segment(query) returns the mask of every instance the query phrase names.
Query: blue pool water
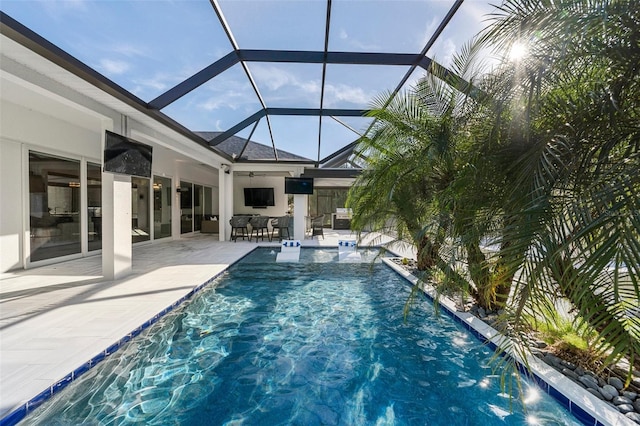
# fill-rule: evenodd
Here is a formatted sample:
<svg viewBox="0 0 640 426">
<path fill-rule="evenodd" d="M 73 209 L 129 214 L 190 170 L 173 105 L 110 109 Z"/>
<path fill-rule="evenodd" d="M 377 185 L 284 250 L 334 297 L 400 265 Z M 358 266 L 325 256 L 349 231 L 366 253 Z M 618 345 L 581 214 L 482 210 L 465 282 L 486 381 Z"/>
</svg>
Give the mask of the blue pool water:
<svg viewBox="0 0 640 426">
<path fill-rule="evenodd" d="M 491 351 L 445 314 L 436 315 L 431 301 L 419 299 L 405 322 L 402 311 L 411 287 L 383 263 L 369 264 L 373 252 L 364 253 L 365 263 L 337 264 L 337 250 L 303 249 L 300 264 L 276 264 L 274 250 L 261 248 L 254 251 L 178 310 L 172 312 L 26 417 L 26 424 L 67 425 L 335 425 L 576 425 L 580 424 L 555 401 L 534 386 L 524 385 L 527 410 L 500 390 L 500 377 L 492 372 L 490 363 Z"/>
</svg>

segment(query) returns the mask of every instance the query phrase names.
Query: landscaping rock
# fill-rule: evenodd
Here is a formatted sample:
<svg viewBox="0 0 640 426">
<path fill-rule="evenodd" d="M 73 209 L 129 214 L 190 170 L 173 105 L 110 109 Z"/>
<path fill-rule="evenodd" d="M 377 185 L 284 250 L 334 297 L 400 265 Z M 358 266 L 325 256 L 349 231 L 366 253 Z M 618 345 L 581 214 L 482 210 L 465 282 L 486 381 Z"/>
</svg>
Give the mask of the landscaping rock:
<svg viewBox="0 0 640 426">
<path fill-rule="evenodd" d="M 604 400 L 604 398 L 600 391 L 590 388 L 585 389 L 590 393 L 595 396 L 601 400 Z"/>
<path fill-rule="evenodd" d="M 613 386 L 609 385 L 606 385 L 598 389 L 600 394 L 604 397 L 603 398 L 609 401 L 616 397 L 618 397 L 618 392 Z"/>
<path fill-rule="evenodd" d="M 634 408 L 632 405 L 628 404 L 621 404 L 623 405 L 618 405 L 617 408 L 620 412 L 624 414 L 632 412 L 634 412 Z"/>
<path fill-rule="evenodd" d="M 640 424 L 640 414 L 636 412 L 629 412 L 625 414 L 626 417 L 635 422 L 639 424 Z"/>
<path fill-rule="evenodd" d="M 546 363 L 551 366 L 557 366 L 559 363 L 559 358 L 555 357 L 555 356 L 548 353 L 544 355 L 543 361 Z"/>
<path fill-rule="evenodd" d="M 599 390 L 598 382 L 597 379 L 590 375 L 582 375 L 584 376 L 580 376 L 578 380 L 586 386 L 586 387 L 596 389 L 594 390 Z"/>
<path fill-rule="evenodd" d="M 613 398 L 612 401 L 615 405 L 632 405 L 632 401 L 629 399 L 623 396 L 617 396 Z"/>
<path fill-rule="evenodd" d="M 487 323 L 511 338 L 515 343 L 529 348 L 532 355 L 537 357 L 594 396 L 610 406 L 615 408 L 633 422 L 640 424 L 640 374 L 634 370 L 630 385 L 625 388 L 625 381 L 620 377 L 627 377 L 630 368 L 628 362 L 620 362 L 615 365 L 605 366 L 602 370 L 600 365 L 593 364 L 589 370 L 578 365 L 578 362 L 582 364 L 583 360 L 575 358 L 568 354 L 571 361 L 556 356 L 557 348 L 550 347 L 543 341 L 539 339 L 535 333 L 528 333 L 517 331 L 509 324 L 499 320 L 496 316 L 496 312 L 486 310 L 472 303 L 466 309 Z M 597 368 L 603 374 L 597 374 L 590 370 Z M 564 354 L 562 350 L 557 353 L 564 358 Z"/>
<path fill-rule="evenodd" d="M 566 376 L 567 376 L 574 379 L 578 379 L 579 377 L 574 371 L 567 368 L 563 368 L 561 372 Z"/>
<path fill-rule="evenodd" d="M 622 380 L 617 377 L 610 377 L 608 380 L 608 384 L 614 387 L 619 391 L 623 389 L 624 388 L 624 384 Z"/>
<path fill-rule="evenodd" d="M 568 377 L 569 379 L 581 387 L 585 389 L 588 389 L 581 381 L 577 379 L 573 379 L 572 377 Z"/>
</svg>

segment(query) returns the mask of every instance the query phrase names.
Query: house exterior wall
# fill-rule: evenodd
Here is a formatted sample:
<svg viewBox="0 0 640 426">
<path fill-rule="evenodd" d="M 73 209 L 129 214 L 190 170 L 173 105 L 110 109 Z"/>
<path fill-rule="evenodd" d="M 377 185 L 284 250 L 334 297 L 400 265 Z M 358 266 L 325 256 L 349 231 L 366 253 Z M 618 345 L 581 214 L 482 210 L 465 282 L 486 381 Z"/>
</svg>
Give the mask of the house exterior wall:
<svg viewBox="0 0 640 426">
<path fill-rule="evenodd" d="M 179 195 L 175 189 L 181 179 L 210 188 L 218 195 L 218 169 L 207 164 L 219 164 L 222 158 L 171 130 L 149 120 L 141 122 L 132 115 L 124 114 L 125 106 L 120 110 L 114 109 L 115 101 L 102 103 L 70 88 L 5 56 L 3 50 L 0 62 L 0 189 L 0 273 L 65 260 L 69 257 L 51 259 L 33 263 L 29 261 L 30 243 L 29 151 L 35 151 L 62 158 L 79 161 L 83 170 L 87 162 L 101 164 L 105 130 L 113 131 L 152 146 L 154 150 L 152 174 L 172 179 L 172 223 L 179 222 Z M 101 250 L 88 252 L 85 241 L 81 253 L 70 257 L 78 257 L 100 254 Z M 84 191 L 81 212 L 86 212 L 86 191 Z M 180 238 L 179 228 L 172 231 L 172 238 Z M 82 220 L 81 231 L 86 230 L 86 219 Z M 103 171 L 103 184 L 108 181 Z M 219 208 L 220 202 L 216 199 L 215 208 Z M 103 223 L 102 229 L 109 226 Z"/>
<path fill-rule="evenodd" d="M 287 200 L 287 196 L 284 192 L 284 177 L 280 176 L 260 176 L 260 172 L 255 177 L 241 176 L 234 176 L 234 188 L 233 197 L 234 203 L 233 214 L 245 214 L 269 216 L 281 216 L 286 214 L 288 207 Z M 270 187 L 274 188 L 275 206 L 263 208 L 254 208 L 249 206 L 245 206 L 244 199 L 244 188 L 268 188 Z"/>
</svg>

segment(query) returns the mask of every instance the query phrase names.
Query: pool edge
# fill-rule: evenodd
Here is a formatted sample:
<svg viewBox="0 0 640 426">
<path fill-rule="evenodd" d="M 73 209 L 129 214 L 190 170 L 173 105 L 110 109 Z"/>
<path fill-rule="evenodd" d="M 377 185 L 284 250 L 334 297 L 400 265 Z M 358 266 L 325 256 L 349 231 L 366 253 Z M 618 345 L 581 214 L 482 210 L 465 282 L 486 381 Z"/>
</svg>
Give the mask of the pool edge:
<svg viewBox="0 0 640 426">
<path fill-rule="evenodd" d="M 191 290 L 168 306 L 161 310 L 150 318 L 87 361 L 24 403 L 12 409 L 0 418 L 0 426 L 14 426 L 21 422 L 32 411 L 69 385 L 109 356 L 116 352 L 125 344 L 135 337 L 198 293 L 225 272 L 231 267 L 261 246 L 257 246 L 227 265 L 204 282 L 194 286 Z"/>
<path fill-rule="evenodd" d="M 580 421 L 585 425 L 600 426 L 633 426 L 637 424 L 626 417 L 618 411 L 584 390 L 560 373 L 533 355 L 529 355 L 526 360 L 534 377 L 533 378 L 540 388 L 556 400 Z M 507 338 L 489 325 L 470 313 L 456 311 L 455 303 L 451 300 L 441 296 L 438 303 L 446 313 L 468 330 L 481 341 L 488 342 L 491 347 L 497 347 L 502 340 Z M 389 258 L 382 258 L 384 263 L 401 276 L 414 285 L 418 283 L 419 279 Z M 435 300 L 436 295 L 434 289 L 422 284 L 421 289 L 431 300 Z M 526 369 L 525 364 L 518 355 L 508 351 L 508 355 L 515 359 L 521 369 Z"/>
</svg>

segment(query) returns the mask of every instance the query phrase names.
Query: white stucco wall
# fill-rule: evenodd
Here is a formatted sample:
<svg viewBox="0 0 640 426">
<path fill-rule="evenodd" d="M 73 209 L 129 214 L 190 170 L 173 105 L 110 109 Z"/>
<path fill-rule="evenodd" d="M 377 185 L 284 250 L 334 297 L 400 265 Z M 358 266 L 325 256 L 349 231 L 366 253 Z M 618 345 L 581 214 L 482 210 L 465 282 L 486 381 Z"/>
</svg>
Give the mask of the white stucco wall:
<svg viewBox="0 0 640 426">
<path fill-rule="evenodd" d="M 29 251 L 29 219 L 28 152 L 32 150 L 65 158 L 101 164 L 103 135 L 106 128 L 121 133 L 125 133 L 119 126 L 122 115 L 118 112 L 101 106 L 98 111 L 92 111 L 86 106 L 78 105 L 74 109 L 74 103 L 29 82 L 20 83 L 16 75 L 6 80 L 6 73 L 0 81 L 0 89 L 8 89 L 0 93 L 0 180 L 0 273 L 28 266 L 26 261 Z M 217 197 L 218 170 L 199 161 L 212 162 L 210 158 L 193 158 L 192 148 L 173 150 L 166 146 L 178 146 L 185 141 L 177 141 L 169 129 L 165 135 L 130 118 L 127 123 L 129 137 L 154 146 L 153 175 L 171 178 L 174 189 L 180 179 L 214 188 Z M 179 219 L 179 202 L 174 198 L 172 217 Z M 178 222 L 178 232 L 173 232 L 173 238 L 180 238 Z M 88 102 L 89 106 L 95 107 L 95 102 Z M 220 202 L 215 200 L 216 209 Z M 94 255 L 85 251 L 84 255 Z"/>
<path fill-rule="evenodd" d="M 21 150 L 20 143 L 0 137 L 0 272 L 17 268 L 21 266 L 21 255 L 23 248 L 21 235 L 23 216 L 15 213 L 22 211 L 22 184 L 16 177 L 22 175 Z M 5 127 L 1 120 L 0 128 Z M 0 117 L 4 118 L 2 113 Z"/>
<path fill-rule="evenodd" d="M 284 177 L 266 176 L 259 176 L 259 172 L 257 176 L 253 177 L 243 176 L 234 176 L 234 190 L 233 194 L 234 202 L 233 214 L 247 214 L 271 216 L 281 216 L 287 213 L 287 196 L 284 192 Z M 271 206 L 266 208 L 254 208 L 249 206 L 245 206 L 244 201 L 244 188 L 268 188 L 270 187 L 274 188 L 275 206 Z"/>
</svg>

